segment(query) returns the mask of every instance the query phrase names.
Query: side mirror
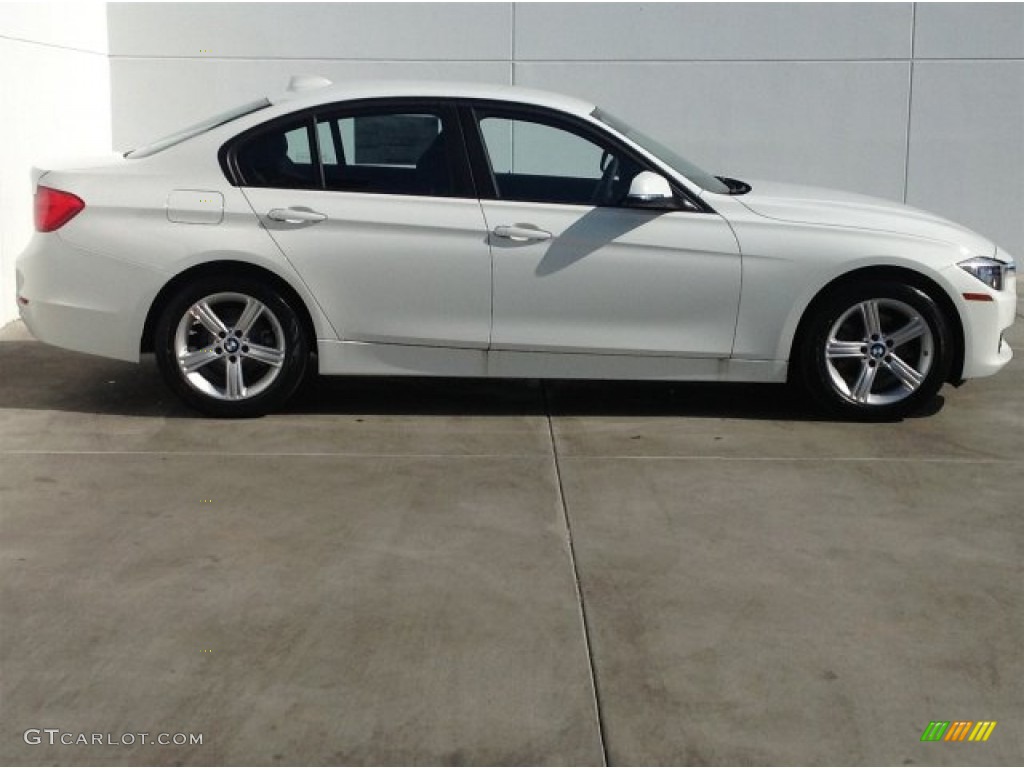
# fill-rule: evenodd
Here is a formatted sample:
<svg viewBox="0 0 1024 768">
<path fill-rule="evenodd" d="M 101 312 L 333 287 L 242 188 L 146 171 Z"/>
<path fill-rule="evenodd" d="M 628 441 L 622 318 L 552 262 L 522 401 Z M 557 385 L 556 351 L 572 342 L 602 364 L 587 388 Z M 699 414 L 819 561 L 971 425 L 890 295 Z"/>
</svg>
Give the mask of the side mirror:
<svg viewBox="0 0 1024 768">
<path fill-rule="evenodd" d="M 667 180 L 658 174 L 648 171 L 643 171 L 636 175 L 632 181 L 626 199 L 627 205 L 634 207 L 664 208 L 674 206 L 675 197 Z"/>
</svg>

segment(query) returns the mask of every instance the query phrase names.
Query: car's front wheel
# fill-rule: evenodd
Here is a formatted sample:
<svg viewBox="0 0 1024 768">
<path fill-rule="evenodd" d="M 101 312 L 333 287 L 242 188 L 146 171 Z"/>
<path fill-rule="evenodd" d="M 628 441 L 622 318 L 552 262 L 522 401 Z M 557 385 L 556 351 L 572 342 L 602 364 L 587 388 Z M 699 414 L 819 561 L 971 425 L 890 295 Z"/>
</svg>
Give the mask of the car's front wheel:
<svg viewBox="0 0 1024 768">
<path fill-rule="evenodd" d="M 280 292 L 254 279 L 213 276 L 199 279 L 182 288 L 165 306 L 155 330 L 155 349 L 158 366 L 169 387 L 187 404 L 208 415 L 236 417 L 261 415 L 278 407 L 295 391 L 304 376 L 309 355 L 309 341 L 295 309 Z"/>
<path fill-rule="evenodd" d="M 813 309 L 799 348 L 797 361 L 803 384 L 820 404 L 837 415 L 862 420 L 896 419 L 911 414 L 932 401 L 948 376 L 952 355 L 952 342 L 948 323 L 933 298 L 914 286 L 892 281 L 871 281 L 843 287 L 831 293 Z"/>
</svg>

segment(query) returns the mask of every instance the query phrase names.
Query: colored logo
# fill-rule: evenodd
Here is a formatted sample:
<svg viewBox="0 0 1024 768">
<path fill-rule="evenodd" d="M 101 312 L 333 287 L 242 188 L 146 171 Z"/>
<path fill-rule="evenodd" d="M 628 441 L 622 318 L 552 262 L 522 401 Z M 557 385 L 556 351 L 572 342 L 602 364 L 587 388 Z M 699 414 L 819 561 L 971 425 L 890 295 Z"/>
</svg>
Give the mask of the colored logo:
<svg viewBox="0 0 1024 768">
<path fill-rule="evenodd" d="M 955 741 L 960 742 L 965 741 L 982 742 L 988 740 L 997 724 L 997 721 L 931 721 L 922 734 L 920 741 Z"/>
</svg>

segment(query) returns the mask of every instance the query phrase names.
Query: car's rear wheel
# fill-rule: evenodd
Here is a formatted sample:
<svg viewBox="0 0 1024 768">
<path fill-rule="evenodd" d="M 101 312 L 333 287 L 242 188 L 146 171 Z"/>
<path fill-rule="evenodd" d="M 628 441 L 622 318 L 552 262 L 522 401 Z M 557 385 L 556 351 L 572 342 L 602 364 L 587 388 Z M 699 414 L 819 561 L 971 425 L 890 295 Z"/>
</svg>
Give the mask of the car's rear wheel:
<svg viewBox="0 0 1024 768">
<path fill-rule="evenodd" d="M 184 287 L 166 304 L 155 331 L 155 351 L 159 369 L 170 388 L 190 406 L 208 415 L 234 417 L 262 415 L 278 407 L 293 393 L 303 378 L 309 355 L 309 341 L 296 311 L 281 293 L 253 279 L 214 276 L 200 279 Z"/>
<path fill-rule="evenodd" d="M 896 419 L 914 413 L 933 400 L 947 377 L 952 357 L 952 339 L 948 323 L 936 303 L 927 293 L 911 285 L 888 281 L 872 281 L 843 287 L 830 294 L 814 308 L 800 343 L 797 360 L 803 384 L 813 397 L 830 412 L 849 418 L 864 420 Z"/>
</svg>

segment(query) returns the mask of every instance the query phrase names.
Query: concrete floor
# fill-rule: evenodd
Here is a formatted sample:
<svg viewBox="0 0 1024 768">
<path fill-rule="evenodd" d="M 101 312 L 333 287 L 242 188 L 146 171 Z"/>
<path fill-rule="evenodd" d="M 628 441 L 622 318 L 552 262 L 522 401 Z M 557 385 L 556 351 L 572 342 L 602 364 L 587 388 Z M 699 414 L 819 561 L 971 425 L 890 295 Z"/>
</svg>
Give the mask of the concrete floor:
<svg viewBox="0 0 1024 768">
<path fill-rule="evenodd" d="M 818 421 L 780 387 L 393 380 L 321 380 L 308 387 L 285 413 L 249 422 L 209 421 L 186 412 L 161 386 L 151 359 L 138 367 L 43 347 L 14 324 L 0 334 L 0 665 L 0 753 L 5 764 L 645 764 L 1022 764 L 1024 754 L 1024 354 L 999 376 L 946 391 L 935 413 L 896 424 L 856 425 Z M 29 727 L 77 734 L 202 733 L 202 746 L 94 745 L 25 744 Z M 929 720 L 998 720 L 988 743 L 920 743 Z M 1024 322 L 1010 340 L 1024 351 Z"/>
</svg>

